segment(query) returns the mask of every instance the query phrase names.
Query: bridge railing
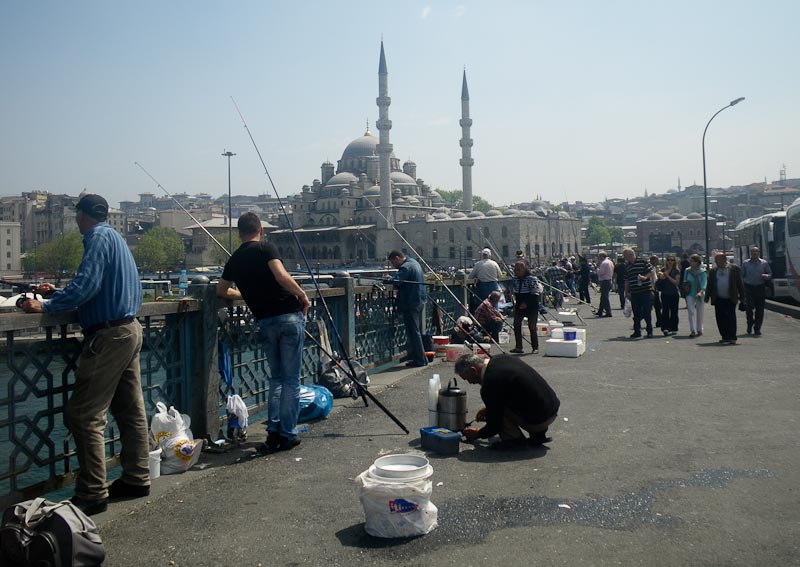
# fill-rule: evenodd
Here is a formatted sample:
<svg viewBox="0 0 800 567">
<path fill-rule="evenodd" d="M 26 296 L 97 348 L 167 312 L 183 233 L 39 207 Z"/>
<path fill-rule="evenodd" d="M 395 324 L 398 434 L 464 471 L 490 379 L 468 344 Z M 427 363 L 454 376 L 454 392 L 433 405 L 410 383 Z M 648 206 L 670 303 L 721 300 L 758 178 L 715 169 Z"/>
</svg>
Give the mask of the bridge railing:
<svg viewBox="0 0 800 567">
<path fill-rule="evenodd" d="M 217 300 L 214 285 L 190 285 L 190 297 L 182 301 L 144 303 L 137 316 L 143 328 L 143 347 L 140 357 L 143 393 L 149 418 L 160 401 L 192 416 L 192 431 L 198 437 L 216 437 L 226 420 L 225 404 L 229 393 L 242 395 L 252 414 L 266 410 L 269 368 L 258 339 L 256 322 L 244 303 Z M 5 339 L 0 346 L 0 507 L 66 486 L 73 481 L 77 467 L 72 437 L 63 424 L 63 412 L 72 390 L 83 339 L 73 312 L 49 314 L 0 313 L 0 331 Z M 343 278 L 331 288 L 308 292 L 312 303 L 306 323 L 307 336 L 301 366 L 303 383 L 314 383 L 326 355 L 316 343 L 326 334 L 334 357 L 346 352 L 370 371 L 379 371 L 395 364 L 405 349 L 405 331 L 396 311 L 393 291 L 371 286 L 355 286 L 352 279 Z M 114 418 L 110 414 L 105 437 L 109 467 L 118 466 L 119 438 Z M 431 301 L 456 319 L 462 312 L 444 289 L 431 289 Z M 223 343 L 232 369 L 228 375 L 221 375 L 218 354 Z M 427 309 L 426 320 L 431 327 L 436 309 Z"/>
</svg>

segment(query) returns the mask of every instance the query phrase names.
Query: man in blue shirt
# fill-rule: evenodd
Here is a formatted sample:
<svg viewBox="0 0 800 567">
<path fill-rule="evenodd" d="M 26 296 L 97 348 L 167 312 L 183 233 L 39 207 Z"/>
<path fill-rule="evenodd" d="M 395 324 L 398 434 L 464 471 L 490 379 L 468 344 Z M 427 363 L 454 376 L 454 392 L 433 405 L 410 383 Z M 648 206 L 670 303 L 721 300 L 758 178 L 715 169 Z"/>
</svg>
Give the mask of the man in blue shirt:
<svg viewBox="0 0 800 567">
<path fill-rule="evenodd" d="M 85 194 L 76 205 L 76 221 L 84 242 L 84 254 L 75 276 L 64 289 L 56 291 L 52 284 L 44 283 L 36 291 L 45 294 L 53 292 L 51 299 L 40 301 L 29 299 L 21 306 L 28 313 L 53 313 L 77 309 L 77 317 L 85 338 L 78 363 L 72 395 L 65 409 L 65 424 L 73 436 L 79 468 L 72 502 L 89 516 L 106 510 L 108 498 L 146 497 L 150 493 L 148 429 L 141 384 L 139 357 L 142 344 L 142 329 L 135 316 L 141 305 L 142 293 L 138 271 L 131 253 L 122 237 L 105 222 L 108 215 L 108 202 L 99 195 Z M 122 476 L 110 486 L 106 487 L 106 461 L 104 433 L 109 409 L 115 418 L 120 434 Z"/>
<path fill-rule="evenodd" d="M 388 256 L 389 261 L 398 271 L 394 278 L 389 278 L 387 282 L 397 287 L 396 307 L 402 316 L 406 331 L 407 342 L 406 347 L 409 360 L 406 366 L 420 367 L 428 365 L 423 345 L 421 334 L 423 309 L 427 299 L 424 282 L 423 272 L 420 265 L 416 260 L 407 257 L 401 252 L 394 250 Z"/>
</svg>

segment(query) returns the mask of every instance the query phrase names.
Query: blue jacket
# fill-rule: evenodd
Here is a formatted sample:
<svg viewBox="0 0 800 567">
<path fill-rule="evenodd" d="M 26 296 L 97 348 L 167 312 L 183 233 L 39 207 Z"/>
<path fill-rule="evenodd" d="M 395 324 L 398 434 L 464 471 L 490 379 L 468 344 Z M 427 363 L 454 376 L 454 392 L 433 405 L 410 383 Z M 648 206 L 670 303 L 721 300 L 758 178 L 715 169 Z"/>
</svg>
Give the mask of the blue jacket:
<svg viewBox="0 0 800 567">
<path fill-rule="evenodd" d="M 426 303 L 427 297 L 425 289 L 423 272 L 419 263 L 414 259 L 407 257 L 398 270 L 397 274 L 387 282 L 398 288 L 396 304 L 398 309 L 404 309 L 413 307 L 417 307 Z"/>
</svg>

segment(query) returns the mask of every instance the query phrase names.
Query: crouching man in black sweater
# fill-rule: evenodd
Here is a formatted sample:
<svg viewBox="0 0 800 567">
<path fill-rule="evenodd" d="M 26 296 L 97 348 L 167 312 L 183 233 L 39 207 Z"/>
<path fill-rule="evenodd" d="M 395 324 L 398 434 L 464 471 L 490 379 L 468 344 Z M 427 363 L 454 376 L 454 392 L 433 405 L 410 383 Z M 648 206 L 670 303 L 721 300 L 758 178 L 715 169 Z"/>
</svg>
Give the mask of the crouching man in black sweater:
<svg viewBox="0 0 800 567">
<path fill-rule="evenodd" d="M 516 356 L 498 355 L 486 361 L 474 354 L 465 354 L 456 361 L 455 372 L 463 379 L 472 384 L 481 384 L 481 398 L 486 406 L 477 412 L 475 420 L 487 423 L 481 428 L 465 428 L 463 434 L 467 440 L 486 439 L 499 434 L 501 441 L 490 446 L 499 450 L 520 448 L 526 445 L 539 446 L 553 440 L 546 435 L 548 428 L 556 419 L 560 401 L 553 390 L 539 373 Z M 525 438 L 523 430 L 529 433 L 529 439 Z"/>
</svg>

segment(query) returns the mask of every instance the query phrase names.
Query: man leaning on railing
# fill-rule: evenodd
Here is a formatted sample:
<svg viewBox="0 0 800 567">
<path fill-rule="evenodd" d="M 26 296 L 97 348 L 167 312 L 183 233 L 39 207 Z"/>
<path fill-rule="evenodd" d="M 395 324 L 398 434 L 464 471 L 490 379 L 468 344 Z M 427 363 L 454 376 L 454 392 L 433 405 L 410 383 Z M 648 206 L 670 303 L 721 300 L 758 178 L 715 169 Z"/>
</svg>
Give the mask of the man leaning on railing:
<svg viewBox="0 0 800 567">
<path fill-rule="evenodd" d="M 28 313 L 51 313 L 77 309 L 77 317 L 85 338 L 78 362 L 73 392 L 65 411 L 65 424 L 74 438 L 79 469 L 72 502 L 89 516 L 106 510 L 108 498 L 130 498 L 147 496 L 150 492 L 148 430 L 141 383 L 139 356 L 142 345 L 142 329 L 135 316 L 142 303 L 142 292 L 137 267 L 125 241 L 106 221 L 108 214 L 108 202 L 99 195 L 85 194 L 76 205 L 76 222 L 84 240 L 84 255 L 75 277 L 64 289 L 56 291 L 52 284 L 44 283 L 36 291 L 45 294 L 53 292 L 51 299 L 40 301 L 28 298 L 21 306 Z M 109 409 L 119 426 L 122 447 L 120 457 L 123 475 L 107 488 L 106 483 L 105 428 Z"/>
</svg>

